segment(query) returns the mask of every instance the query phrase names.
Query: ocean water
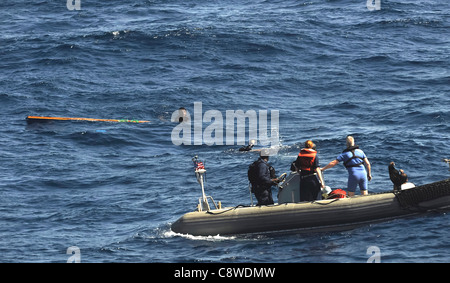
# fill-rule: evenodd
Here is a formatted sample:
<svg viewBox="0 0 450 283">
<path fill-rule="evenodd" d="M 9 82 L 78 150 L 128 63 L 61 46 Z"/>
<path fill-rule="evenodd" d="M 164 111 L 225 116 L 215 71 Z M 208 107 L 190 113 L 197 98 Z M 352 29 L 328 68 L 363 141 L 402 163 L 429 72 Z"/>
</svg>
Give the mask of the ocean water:
<svg viewBox="0 0 450 283">
<path fill-rule="evenodd" d="M 119 1 L 80 1 L 80 10 L 69 10 L 65 1 L 35 1 L 8 0 L 0 2 L 0 105 L 3 109 L 0 136 L 0 262 L 65 262 L 73 255 L 66 252 L 69 247 L 77 247 L 81 262 L 217 262 L 221 263 L 348 262 L 367 262 L 369 247 L 379 247 L 382 262 L 450 262 L 449 213 L 439 212 L 368 225 L 344 232 L 305 234 L 270 234 L 198 237 L 173 233 L 169 225 L 185 213 L 194 210 L 201 192 L 193 172 L 191 159 L 195 154 L 205 161 L 207 172 L 206 192 L 227 206 L 250 203 L 246 175 L 248 166 L 258 154 L 238 152 L 239 145 L 174 145 L 171 134 L 176 124 L 171 122 L 172 113 L 183 106 L 193 115 L 195 102 L 201 102 L 203 113 L 211 109 L 225 114 L 227 110 L 279 111 L 279 152 L 269 160 L 279 173 L 286 172 L 306 139 L 313 139 L 317 145 L 322 166 L 336 157 L 345 147 L 345 137 L 351 133 L 372 162 L 373 178 L 369 188 L 373 193 L 392 189 L 386 167 L 393 160 L 408 173 L 411 181 L 419 185 L 450 178 L 449 165 L 441 160 L 450 157 L 450 44 L 449 27 L 450 5 L 447 0 L 411 1 L 381 0 L 380 10 L 369 11 L 365 0 L 256 1 L 159 1 L 141 0 Z M 26 115 L 151 120 L 146 124 L 66 121 L 26 124 Z M 333 187 L 345 187 L 347 175 L 342 165 L 325 172 L 326 182 Z"/>
</svg>

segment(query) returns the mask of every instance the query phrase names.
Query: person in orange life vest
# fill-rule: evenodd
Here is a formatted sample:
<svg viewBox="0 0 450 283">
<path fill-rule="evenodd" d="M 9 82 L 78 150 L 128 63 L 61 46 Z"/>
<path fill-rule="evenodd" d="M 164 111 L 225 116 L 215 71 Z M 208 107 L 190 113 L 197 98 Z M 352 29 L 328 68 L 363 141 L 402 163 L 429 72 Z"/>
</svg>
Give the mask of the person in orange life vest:
<svg viewBox="0 0 450 283">
<path fill-rule="evenodd" d="M 371 165 L 367 157 L 363 151 L 359 147 L 355 145 L 354 139 L 351 135 L 346 138 L 346 142 L 347 148 L 337 158 L 321 169 L 323 171 L 333 167 L 339 163 L 339 162 L 343 162 L 348 171 L 349 175 L 348 180 L 348 190 L 349 196 L 354 196 L 358 184 L 362 195 L 368 195 L 368 181 L 372 180 L 371 171 Z"/>
<path fill-rule="evenodd" d="M 321 190 L 321 188 L 325 188 L 325 183 L 322 176 L 319 165 L 319 160 L 315 148 L 315 144 L 310 140 L 305 141 L 305 147 L 301 150 L 295 162 L 295 166 L 300 176 L 300 201 L 313 201 L 317 199 Z"/>
</svg>

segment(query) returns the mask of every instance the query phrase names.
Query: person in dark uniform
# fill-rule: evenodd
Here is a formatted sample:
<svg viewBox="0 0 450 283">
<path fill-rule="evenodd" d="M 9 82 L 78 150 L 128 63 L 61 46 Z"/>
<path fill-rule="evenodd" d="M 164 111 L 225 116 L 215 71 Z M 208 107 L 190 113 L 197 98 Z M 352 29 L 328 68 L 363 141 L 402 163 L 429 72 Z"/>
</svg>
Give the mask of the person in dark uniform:
<svg viewBox="0 0 450 283">
<path fill-rule="evenodd" d="M 313 201 L 317 199 L 320 191 L 325 185 L 321 171 L 319 165 L 319 160 L 315 148 L 315 144 L 310 140 L 305 141 L 305 147 L 301 150 L 295 162 L 295 166 L 300 176 L 300 201 Z"/>
<path fill-rule="evenodd" d="M 255 196 L 258 202 L 257 205 L 267 205 L 274 204 L 271 188 L 278 183 L 278 179 L 275 176 L 275 170 L 268 163 L 270 153 L 267 149 L 263 149 L 260 153 L 260 158 L 251 165 L 248 172 L 249 178 L 252 188 L 252 192 Z"/>
<path fill-rule="evenodd" d="M 406 173 L 402 169 L 398 170 L 395 167 L 395 163 L 391 162 L 388 168 L 389 172 L 390 178 L 394 186 L 394 191 L 406 190 L 407 189 L 413 188 L 416 186 L 412 183 L 408 181 L 408 177 Z"/>
</svg>

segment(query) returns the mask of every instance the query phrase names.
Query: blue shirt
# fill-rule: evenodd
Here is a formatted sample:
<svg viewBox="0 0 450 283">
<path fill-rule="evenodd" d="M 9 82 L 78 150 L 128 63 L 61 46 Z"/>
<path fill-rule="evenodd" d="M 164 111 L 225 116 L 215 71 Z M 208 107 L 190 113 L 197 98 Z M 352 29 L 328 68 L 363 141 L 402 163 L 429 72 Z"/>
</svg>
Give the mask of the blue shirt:
<svg viewBox="0 0 450 283">
<path fill-rule="evenodd" d="M 359 157 L 353 159 L 347 163 L 347 166 L 349 166 L 357 164 L 363 162 L 363 159 L 367 157 L 363 151 L 359 149 L 355 149 L 354 151 L 356 156 Z M 336 158 L 339 162 L 343 162 L 344 164 L 353 157 L 353 155 L 351 151 L 345 151 Z M 361 166 L 353 167 L 346 167 L 349 172 L 349 173 L 353 172 L 357 170 L 361 170 L 361 169 L 365 170 L 365 168 L 363 164 L 359 165 Z"/>
</svg>

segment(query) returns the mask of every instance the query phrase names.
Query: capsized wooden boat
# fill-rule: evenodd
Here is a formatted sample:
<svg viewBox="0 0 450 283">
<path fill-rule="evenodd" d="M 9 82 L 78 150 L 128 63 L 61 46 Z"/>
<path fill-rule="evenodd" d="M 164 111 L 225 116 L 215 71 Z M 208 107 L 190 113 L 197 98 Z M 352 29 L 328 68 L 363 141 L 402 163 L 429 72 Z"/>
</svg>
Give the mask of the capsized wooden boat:
<svg viewBox="0 0 450 283">
<path fill-rule="evenodd" d="M 101 122 L 115 122 L 136 123 L 148 123 L 151 121 L 140 120 L 118 119 L 102 119 L 90 118 L 68 117 L 57 117 L 35 116 L 27 116 L 26 119 L 27 122 L 30 123 L 42 121 L 80 121 Z"/>
<path fill-rule="evenodd" d="M 243 206 L 203 210 L 187 213 L 171 225 L 172 232 L 195 235 L 219 235 L 271 232 L 291 230 L 306 231 L 311 232 L 345 230 L 365 224 L 419 213 L 435 209 L 450 209 L 450 179 L 442 181 L 428 184 L 411 189 L 397 192 L 393 191 L 339 199 L 320 200 L 311 202 L 289 202 L 264 206 Z"/>
</svg>

